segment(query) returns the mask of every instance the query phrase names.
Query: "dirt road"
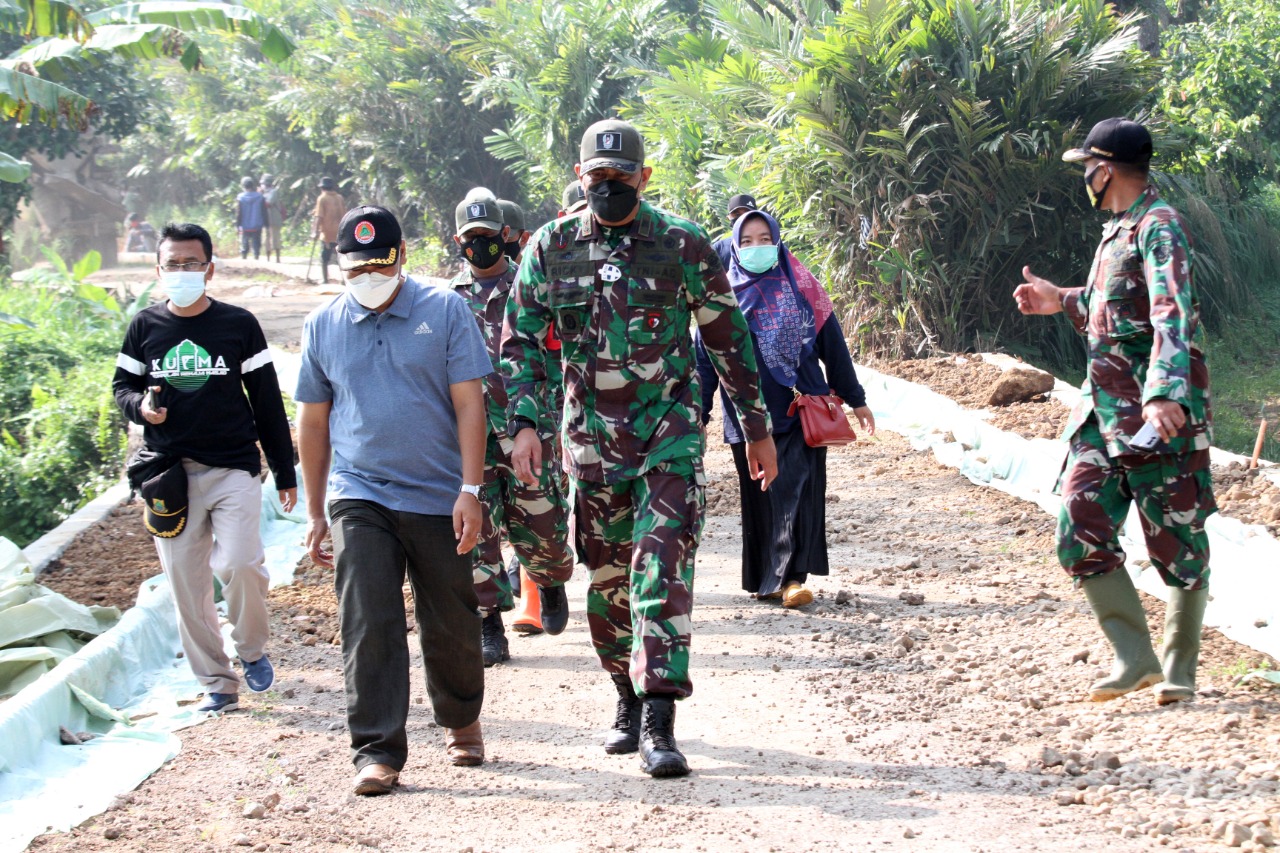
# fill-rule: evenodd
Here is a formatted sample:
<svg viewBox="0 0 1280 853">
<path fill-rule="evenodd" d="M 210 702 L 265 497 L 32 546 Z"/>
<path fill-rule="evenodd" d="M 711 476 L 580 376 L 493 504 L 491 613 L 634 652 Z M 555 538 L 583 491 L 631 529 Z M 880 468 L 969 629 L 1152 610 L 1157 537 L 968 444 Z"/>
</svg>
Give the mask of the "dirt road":
<svg viewBox="0 0 1280 853">
<path fill-rule="evenodd" d="M 234 713 L 182 733 L 183 753 L 110 811 L 69 834 L 41 837 L 32 850 L 254 850 L 527 851 L 1087 850 L 1212 850 L 1231 843 L 1248 850 L 1270 846 L 1280 808 L 1280 705 L 1275 694 L 1233 686 L 1236 676 L 1262 657 L 1211 632 L 1201 658 L 1201 695 L 1193 702 L 1159 710 L 1146 692 L 1101 705 L 1079 701 L 1099 667 L 1111 663 L 1098 630 L 1052 558 L 1051 521 L 1034 506 L 972 484 L 888 433 L 830 456 L 832 576 L 811 581 L 819 599 L 801 612 L 752 601 L 739 589 L 737 505 L 731 459 L 713 431 L 707 529 L 698 555 L 692 698 L 679 706 L 676 732 L 694 770 L 686 780 L 651 781 L 633 756 L 607 756 L 599 743 L 612 718 L 613 689 L 593 658 L 583 617 L 584 575 L 569 582 L 573 620 L 561 637 L 512 638 L 513 661 L 488 670 L 484 722 L 489 760 L 477 769 L 448 767 L 415 668 L 410 757 L 399 792 L 376 800 L 351 797 L 339 648 L 332 644 L 333 604 L 326 573 L 309 567 L 296 585 L 273 592 L 278 683 Z M 1148 600 L 1155 637 L 1160 636 L 1161 604 Z"/>
</svg>

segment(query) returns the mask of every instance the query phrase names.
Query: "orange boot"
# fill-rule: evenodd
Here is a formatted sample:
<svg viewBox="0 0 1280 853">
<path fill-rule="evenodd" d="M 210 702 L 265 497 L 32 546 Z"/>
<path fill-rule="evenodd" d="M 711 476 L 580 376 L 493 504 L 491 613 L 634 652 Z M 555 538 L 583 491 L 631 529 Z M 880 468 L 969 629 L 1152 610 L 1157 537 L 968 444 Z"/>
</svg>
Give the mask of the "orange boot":
<svg viewBox="0 0 1280 853">
<path fill-rule="evenodd" d="M 521 569 L 520 574 L 520 584 L 521 590 L 520 605 L 511 628 L 517 633 L 528 635 L 539 634 L 543 632 L 540 615 L 540 599 L 538 587 L 534 584 L 525 570 Z"/>
</svg>

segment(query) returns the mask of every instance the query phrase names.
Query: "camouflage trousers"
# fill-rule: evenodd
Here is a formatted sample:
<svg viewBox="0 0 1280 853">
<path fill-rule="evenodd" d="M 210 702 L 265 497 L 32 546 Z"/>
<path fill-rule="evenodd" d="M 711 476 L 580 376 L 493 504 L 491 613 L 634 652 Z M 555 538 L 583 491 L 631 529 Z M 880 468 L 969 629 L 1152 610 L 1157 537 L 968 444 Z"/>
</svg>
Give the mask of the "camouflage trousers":
<svg viewBox="0 0 1280 853">
<path fill-rule="evenodd" d="M 578 553 L 591 572 L 586 611 L 592 641 L 604 669 L 612 674 L 629 674 L 637 694 L 664 693 L 687 697 L 692 691 L 689 669 L 694 561 L 702 527 L 705 482 L 699 458 L 669 461 L 634 479 L 611 484 L 575 480 L 574 510 Z"/>
<path fill-rule="evenodd" d="M 552 456 L 551 441 L 544 438 L 542 446 L 543 467 L 537 486 L 526 485 L 515 476 L 510 457 L 497 437 L 491 434 L 488 438 L 483 496 L 487 508 L 473 572 L 475 589 L 482 614 L 511 610 L 514 605 L 513 590 L 504 568 L 501 545 L 504 532 L 529 578 L 539 586 L 562 585 L 572 576 L 574 565 L 568 534 L 569 509 L 559 470 Z"/>
<path fill-rule="evenodd" d="M 1136 455 L 1113 458 L 1108 455 L 1096 421 L 1091 418 L 1072 437 L 1068 456 L 1056 490 L 1063 498 L 1057 529 L 1058 559 L 1069 575 L 1079 578 L 1105 573 L 1124 565 L 1125 556 L 1117 538 L 1132 503 L 1136 503 L 1151 562 L 1167 585 L 1195 590 L 1204 587 L 1209 581 L 1209 543 L 1205 528 L 1207 517 L 1217 510 L 1210 474 L 1208 449 L 1175 455 Z"/>
</svg>

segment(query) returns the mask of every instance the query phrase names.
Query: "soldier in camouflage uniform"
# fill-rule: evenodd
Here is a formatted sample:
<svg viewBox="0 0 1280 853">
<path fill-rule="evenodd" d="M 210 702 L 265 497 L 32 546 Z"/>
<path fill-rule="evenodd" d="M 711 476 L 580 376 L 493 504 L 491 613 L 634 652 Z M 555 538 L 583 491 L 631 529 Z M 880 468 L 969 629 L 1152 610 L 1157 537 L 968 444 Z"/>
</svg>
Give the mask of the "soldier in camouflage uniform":
<svg viewBox="0 0 1280 853">
<path fill-rule="evenodd" d="M 685 775 L 689 768 L 674 739 L 674 699 L 690 695 L 689 656 L 694 560 L 704 509 L 703 434 L 690 323 L 696 321 L 726 390 L 743 416 L 751 471 L 766 486 L 777 471 L 769 421 L 760 397 L 753 351 L 745 322 L 704 229 L 659 209 L 638 197 L 650 177 L 639 132 L 625 122 L 608 120 L 586 129 L 578 171 L 588 198 L 588 209 L 540 227 L 529 245 L 509 305 L 502 352 L 509 393 L 509 429 L 518 433 L 513 458 L 518 475 L 528 478 L 539 466 L 541 445 L 532 426 L 542 417 L 546 399 L 539 389 L 556 357 L 543 344 L 553 322 L 561 348 L 565 395 L 563 422 L 564 461 L 574 486 L 577 551 L 590 570 L 588 621 L 594 647 L 619 693 L 616 721 L 604 744 L 609 753 L 641 752 L 642 767 L 654 777 Z"/>
<path fill-rule="evenodd" d="M 516 479 L 510 457 L 512 442 L 506 431 L 507 395 L 501 375 L 495 370 L 484 381 L 488 429 L 483 495 L 488 511 L 480 539 L 475 569 L 475 586 L 482 616 L 482 650 L 486 667 L 510 658 L 501 612 L 513 608 L 512 589 L 502 561 L 501 540 L 503 530 L 539 593 L 543 631 L 559 635 L 567 624 L 568 604 L 563 585 L 572 576 L 573 560 L 568 545 L 568 505 L 551 463 L 550 442 L 555 428 L 549 417 L 541 417 L 536 431 L 547 461 L 531 484 Z M 510 291 L 517 270 L 504 252 L 509 234 L 496 198 L 486 189 L 476 188 L 455 208 L 456 240 L 468 265 L 451 283 L 451 287 L 467 301 L 483 333 L 494 364 L 499 360 L 499 344 Z"/>
<path fill-rule="evenodd" d="M 1059 288 L 1023 268 L 1027 282 L 1016 287 L 1015 298 L 1023 314 L 1054 314 L 1062 310 L 1088 339 L 1088 368 L 1082 394 L 1064 433 L 1071 447 L 1058 487 L 1063 498 L 1058 527 L 1058 559 L 1082 588 L 1117 657 L 1111 675 L 1092 686 L 1091 697 L 1101 702 L 1153 684 L 1159 705 L 1192 698 L 1209 577 L 1206 518 L 1216 510 L 1209 469 L 1211 417 L 1208 374 L 1203 353 L 1193 341 L 1200 321 L 1192 273 L 1192 252 L 1182 218 L 1147 182 L 1152 140 L 1144 126 L 1124 119 L 1108 119 L 1093 127 L 1082 148 L 1064 153 L 1064 160 L 1085 163 L 1085 187 L 1094 206 L 1116 214 L 1104 231 L 1086 287 Z M 1132 502 L 1137 504 L 1151 561 L 1170 590 L 1161 659 L 1154 653 L 1142 605 L 1126 569 L 1117 535 Z"/>
</svg>

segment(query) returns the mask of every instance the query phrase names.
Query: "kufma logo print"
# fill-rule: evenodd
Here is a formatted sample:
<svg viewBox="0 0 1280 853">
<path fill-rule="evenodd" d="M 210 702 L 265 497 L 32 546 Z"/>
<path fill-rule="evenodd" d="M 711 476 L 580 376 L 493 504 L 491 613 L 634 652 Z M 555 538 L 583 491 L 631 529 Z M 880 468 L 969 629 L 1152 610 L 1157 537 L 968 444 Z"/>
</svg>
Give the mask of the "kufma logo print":
<svg viewBox="0 0 1280 853">
<path fill-rule="evenodd" d="M 161 359 L 153 359 L 150 372 L 154 378 L 167 380 L 170 385 L 181 391 L 194 391 L 203 386 L 211 376 L 224 376 L 230 373 L 223 356 L 212 356 L 204 349 L 188 339 L 183 341 L 172 349 Z"/>
</svg>

